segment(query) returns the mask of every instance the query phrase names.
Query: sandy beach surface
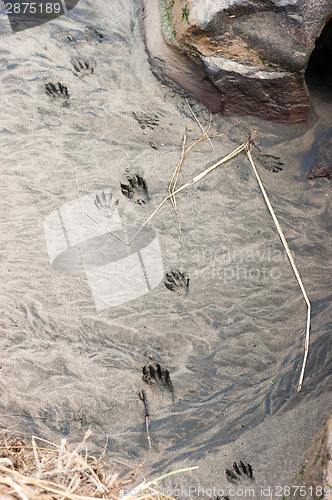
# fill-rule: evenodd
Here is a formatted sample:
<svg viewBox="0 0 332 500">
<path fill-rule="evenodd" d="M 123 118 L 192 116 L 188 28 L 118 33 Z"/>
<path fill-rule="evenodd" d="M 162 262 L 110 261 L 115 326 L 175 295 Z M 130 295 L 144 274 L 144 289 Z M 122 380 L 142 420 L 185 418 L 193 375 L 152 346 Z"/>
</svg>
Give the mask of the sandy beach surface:
<svg viewBox="0 0 332 500">
<path fill-rule="evenodd" d="M 192 149 L 183 163 L 178 185 L 184 184 L 248 139 L 249 128 L 258 129 L 252 154 L 292 250 L 312 305 L 311 347 L 302 392 L 296 392 L 303 356 L 306 306 L 246 156 L 244 152 L 176 197 L 185 244 L 183 248 L 171 202 L 165 203 L 131 251 L 114 245 L 114 237 L 80 210 L 77 193 L 76 176 L 84 209 L 107 229 L 125 235 L 142 224 L 164 198 L 175 167 L 180 158 L 185 127 L 188 146 L 203 135 L 187 105 L 185 94 L 160 82 L 151 71 L 143 40 L 140 3 L 135 0 L 82 0 L 66 17 L 13 35 L 3 14 L 0 40 L 1 62 L 1 248 L 0 427 L 24 435 L 36 435 L 58 442 L 64 436 L 79 442 L 88 428 L 92 428 L 92 448 L 101 450 L 107 444 L 107 454 L 136 467 L 146 456 L 148 448 L 143 405 L 138 393 L 144 388 L 149 404 L 152 450 L 143 470 L 151 475 L 196 465 L 199 469 L 181 476 L 181 486 L 208 498 L 218 496 L 210 489 L 230 489 L 225 471 L 241 461 L 252 466 L 254 481 L 242 475 L 236 487 L 254 487 L 256 498 L 264 497 L 260 487 L 290 485 L 310 441 L 331 411 L 331 235 L 332 219 L 331 180 L 305 178 L 308 170 L 327 157 L 331 142 L 331 95 L 318 85 L 312 90 L 313 108 L 308 125 L 287 127 L 241 117 L 231 118 L 213 117 L 211 131 L 214 148 L 205 140 Z M 155 363 L 169 371 L 171 383 L 147 383 L 142 380 L 142 367 Z M 189 96 L 189 101 L 203 127 L 209 127 L 209 111 Z M 68 94 L 57 87 L 47 95 L 45 84 L 66 85 Z M 178 477 L 167 481 L 172 487 L 180 481 Z M 165 287 L 164 274 L 174 272 L 170 277 Z"/>
</svg>

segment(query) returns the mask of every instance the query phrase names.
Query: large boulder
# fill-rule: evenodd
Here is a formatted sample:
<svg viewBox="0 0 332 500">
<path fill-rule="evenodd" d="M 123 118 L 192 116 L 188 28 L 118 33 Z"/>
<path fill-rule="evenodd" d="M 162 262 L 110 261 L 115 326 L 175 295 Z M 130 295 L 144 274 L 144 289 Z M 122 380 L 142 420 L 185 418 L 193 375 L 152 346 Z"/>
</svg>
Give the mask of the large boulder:
<svg viewBox="0 0 332 500">
<path fill-rule="evenodd" d="M 193 94 L 214 112 L 220 112 L 226 115 L 241 114 L 252 114 L 268 120 L 290 123 L 306 120 L 310 106 L 310 99 L 304 76 L 310 55 L 314 48 L 316 40 L 332 14 L 332 0 L 142 0 L 145 12 L 144 21 L 146 42 L 153 66 L 162 76 L 170 78 Z"/>
</svg>

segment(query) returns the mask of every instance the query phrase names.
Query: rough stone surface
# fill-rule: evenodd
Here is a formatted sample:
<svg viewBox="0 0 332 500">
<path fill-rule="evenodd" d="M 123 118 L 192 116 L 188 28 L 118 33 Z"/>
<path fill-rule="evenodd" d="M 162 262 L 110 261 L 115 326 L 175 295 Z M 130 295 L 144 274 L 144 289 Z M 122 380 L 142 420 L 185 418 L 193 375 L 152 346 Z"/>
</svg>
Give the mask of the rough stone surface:
<svg viewBox="0 0 332 500">
<path fill-rule="evenodd" d="M 308 495 L 304 498 L 309 498 L 309 495 L 313 498 L 322 498 L 325 500 L 332 500 L 332 413 L 329 418 L 320 431 L 314 438 L 311 443 L 302 462 L 300 469 L 293 477 L 294 489 L 297 485 L 299 490 L 302 485 L 302 495 L 306 491 Z M 294 494 L 295 499 L 302 498 L 298 491 L 298 495 Z M 314 495 L 310 495 L 311 491 Z"/>
<path fill-rule="evenodd" d="M 332 14 L 332 0 L 159 0 L 159 11 L 164 38 L 169 50 L 177 51 L 177 57 L 197 66 L 220 94 L 217 107 L 215 95 L 210 107 L 227 115 L 238 114 L 252 114 L 269 120 L 290 123 L 306 120 L 310 106 L 310 99 L 304 78 L 304 73 L 317 38 Z M 159 70 L 162 57 L 159 44 L 150 39 L 148 49 L 154 61 L 158 60 Z M 155 9 L 156 0 L 142 0 L 147 16 L 145 23 L 146 31 L 149 24 L 149 11 Z M 202 92 L 191 88 L 184 84 L 186 88 L 209 106 L 208 97 L 202 98 Z M 181 79 L 178 74 L 174 81 L 181 84 Z M 163 62 L 172 66 L 172 62 Z"/>
</svg>

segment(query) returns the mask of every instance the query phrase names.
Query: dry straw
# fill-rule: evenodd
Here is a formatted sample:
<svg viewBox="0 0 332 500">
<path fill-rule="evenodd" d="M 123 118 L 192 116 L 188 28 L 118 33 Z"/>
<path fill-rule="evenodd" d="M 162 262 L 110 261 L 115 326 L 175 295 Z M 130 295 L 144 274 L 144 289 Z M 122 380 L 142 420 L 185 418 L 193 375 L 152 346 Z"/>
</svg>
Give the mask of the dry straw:
<svg viewBox="0 0 332 500">
<path fill-rule="evenodd" d="M 151 481 L 138 481 L 135 477 L 137 470 L 133 473 L 127 472 L 128 479 L 120 479 L 118 474 L 100 458 L 89 455 L 86 448 L 86 442 L 92 433 L 88 431 L 80 444 L 72 450 L 68 447 L 65 439 L 62 440 L 60 446 L 43 439 L 32 437 L 32 445 L 25 445 L 21 439 L 4 439 L 0 446 L 0 498 L 6 500 L 18 499 L 23 500 L 88 500 L 100 498 L 107 499 L 146 500 L 150 499 L 165 500 L 170 498 L 159 491 L 158 484 L 165 478 L 171 475 L 198 469 L 194 467 L 171 472 Z M 126 496 L 123 489 L 128 492 Z"/>
<path fill-rule="evenodd" d="M 125 241 L 112 232 L 83 209 L 81 201 L 78 183 L 78 175 L 76 169 L 76 183 L 77 195 L 81 209 L 90 219 L 99 225 L 107 232 L 111 234 L 128 246 L 133 242 L 138 235 L 144 228 L 154 217 L 163 206 L 170 200 L 177 218 L 179 231 L 182 243 L 184 246 L 184 240 L 181 228 L 180 220 L 175 196 L 199 182 L 213 171 L 221 166 L 244 151 L 246 153 L 256 178 L 281 240 L 299 285 L 307 306 L 307 316 L 304 355 L 297 391 L 301 391 L 302 387 L 309 349 L 310 337 L 311 311 L 311 305 L 294 259 L 286 239 L 259 175 L 250 151 L 250 147 L 253 141 L 253 137 L 257 131 L 254 131 L 246 142 L 242 144 L 230 153 L 196 176 L 190 181 L 178 188 L 176 188 L 183 162 L 185 157 L 193 147 L 206 138 L 214 149 L 211 139 L 213 137 L 219 137 L 225 134 L 221 134 L 214 136 L 208 135 L 211 125 L 211 114 L 210 117 L 210 124 L 206 132 L 187 101 L 187 103 L 194 118 L 201 130 L 203 135 L 185 150 L 187 131 L 185 130 L 183 141 L 181 158 L 174 170 L 168 189 L 168 196 L 166 196 L 129 241 Z"/>
<path fill-rule="evenodd" d="M 259 175 L 255 165 L 248 145 L 246 149 L 247 155 L 266 203 L 274 222 L 283 245 L 286 251 L 289 260 L 299 285 L 307 306 L 307 320 L 306 325 L 305 348 L 304 357 L 299 381 L 298 385 L 297 392 L 301 391 L 303 382 L 306 364 L 308 355 L 310 338 L 311 309 L 311 305 L 303 283 L 286 239 L 273 208 L 268 197 Z"/>
</svg>

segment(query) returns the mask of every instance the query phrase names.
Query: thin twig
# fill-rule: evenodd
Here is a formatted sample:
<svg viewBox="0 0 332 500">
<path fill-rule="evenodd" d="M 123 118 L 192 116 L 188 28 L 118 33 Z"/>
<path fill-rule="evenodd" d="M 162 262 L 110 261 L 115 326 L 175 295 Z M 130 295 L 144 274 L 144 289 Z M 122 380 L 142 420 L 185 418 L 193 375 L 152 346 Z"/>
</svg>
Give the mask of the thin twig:
<svg viewBox="0 0 332 500">
<path fill-rule="evenodd" d="M 37 474 L 37 478 L 40 478 L 42 473 L 40 464 L 39 460 L 38 455 L 36 444 L 34 438 L 32 438 L 33 453 L 34 453 L 35 460 L 37 467 L 38 472 Z"/>
<path fill-rule="evenodd" d="M 71 464 L 74 458 L 78 458 L 79 457 L 78 455 L 83 448 L 85 444 L 85 443 L 91 435 L 92 433 L 91 429 L 88 429 L 85 433 L 84 437 L 82 441 L 71 453 L 66 465 L 66 469 L 69 470 Z"/>
<path fill-rule="evenodd" d="M 184 248 L 184 240 L 181 228 L 181 225 L 178 212 L 176 200 L 175 195 L 174 197 L 173 192 L 176 186 L 179 176 L 181 167 L 186 153 L 185 150 L 185 146 L 187 133 L 187 129 L 185 127 L 185 131 L 184 133 L 182 151 L 181 158 L 176 167 L 173 173 L 169 186 L 169 193 L 171 196 L 171 200 L 177 219 L 179 232 L 183 246 Z"/>
<path fill-rule="evenodd" d="M 193 178 L 193 179 L 176 190 L 173 194 L 177 194 L 181 192 L 191 186 L 197 183 L 214 170 L 231 159 L 236 156 L 243 151 L 244 151 L 247 146 L 248 142 L 244 143 L 238 147 L 233 151 L 217 162 Z"/>
<path fill-rule="evenodd" d="M 142 483 L 136 487 L 131 491 L 129 495 L 123 497 L 122 500 L 129 500 L 133 498 L 133 493 L 136 492 L 146 489 L 150 487 L 150 485 L 154 485 L 158 483 L 160 481 L 172 475 L 177 474 L 184 472 L 196 470 L 198 469 L 198 466 L 194 466 L 187 468 L 178 470 L 170 472 L 159 477 L 151 481 Z M 135 500 L 138 500 L 139 496 L 138 499 L 135 495 Z"/>
<path fill-rule="evenodd" d="M 307 320 L 306 325 L 305 348 L 303 363 L 297 390 L 297 392 L 301 391 L 302 387 L 305 369 L 308 355 L 310 339 L 311 306 L 311 305 L 304 286 L 288 244 L 272 206 L 270 202 L 254 163 L 250 150 L 250 139 L 246 151 L 247 155 L 254 172 L 260 188 L 271 215 L 275 224 L 293 270 L 307 305 Z"/>
<path fill-rule="evenodd" d="M 147 438 L 149 446 L 149 449 L 144 459 L 141 463 L 135 470 L 132 474 L 134 476 L 137 474 L 146 462 L 149 457 L 152 450 L 151 440 L 149 431 L 150 417 L 148 403 L 146 394 L 144 390 L 143 390 L 139 392 L 139 397 L 141 401 L 142 401 L 144 405 L 145 415 L 145 422 L 146 426 Z"/>
<path fill-rule="evenodd" d="M 201 141 L 205 139 L 211 137 L 208 134 L 210 130 L 212 122 L 212 116 L 210 113 L 210 121 L 207 133 L 201 137 L 193 143 L 185 151 L 185 143 L 186 139 L 187 129 L 185 129 L 181 158 L 176 167 L 174 171 L 170 182 L 169 189 L 169 194 L 171 194 L 171 201 L 175 212 L 177 217 L 179 233 L 180 235 L 183 247 L 185 247 L 181 226 L 176 200 L 174 193 L 179 177 L 181 168 L 183 163 L 184 159 L 191 149 L 193 147 Z M 212 137 L 219 137 L 225 134 L 218 134 Z"/>
<path fill-rule="evenodd" d="M 0 481 L 4 484 L 8 484 L 19 496 L 22 500 L 29 500 L 29 499 L 25 494 L 11 478 L 6 478 L 5 482 L 4 480 Z"/>
<path fill-rule="evenodd" d="M 195 120 L 199 126 L 202 132 L 207 138 L 210 144 L 213 151 L 215 150 L 214 146 L 213 146 L 212 142 L 205 131 L 203 127 L 199 121 L 188 101 L 186 97 L 185 100 Z M 211 113 L 210 115 L 210 123 L 211 121 Z"/>
<path fill-rule="evenodd" d="M 67 441 L 66 438 L 62 438 L 61 441 L 59 451 L 57 465 L 58 463 L 58 469 L 62 468 L 61 467 L 61 461 L 62 457 L 66 444 Z"/>
<path fill-rule="evenodd" d="M 169 186 L 169 193 L 171 190 L 171 188 L 176 177 L 178 178 L 178 170 L 180 167 L 182 163 L 186 153 L 185 148 L 187 133 L 187 128 L 185 128 L 185 130 L 183 138 L 182 151 L 181 158 L 176 167 L 173 173 Z"/>
<path fill-rule="evenodd" d="M 151 452 L 151 440 L 149 430 L 150 417 L 148 403 L 146 394 L 144 390 L 142 390 L 141 392 L 140 390 L 139 396 L 144 405 L 145 413 L 145 419 L 146 425 L 147 437 L 149 445 L 149 449 Z"/>
</svg>

